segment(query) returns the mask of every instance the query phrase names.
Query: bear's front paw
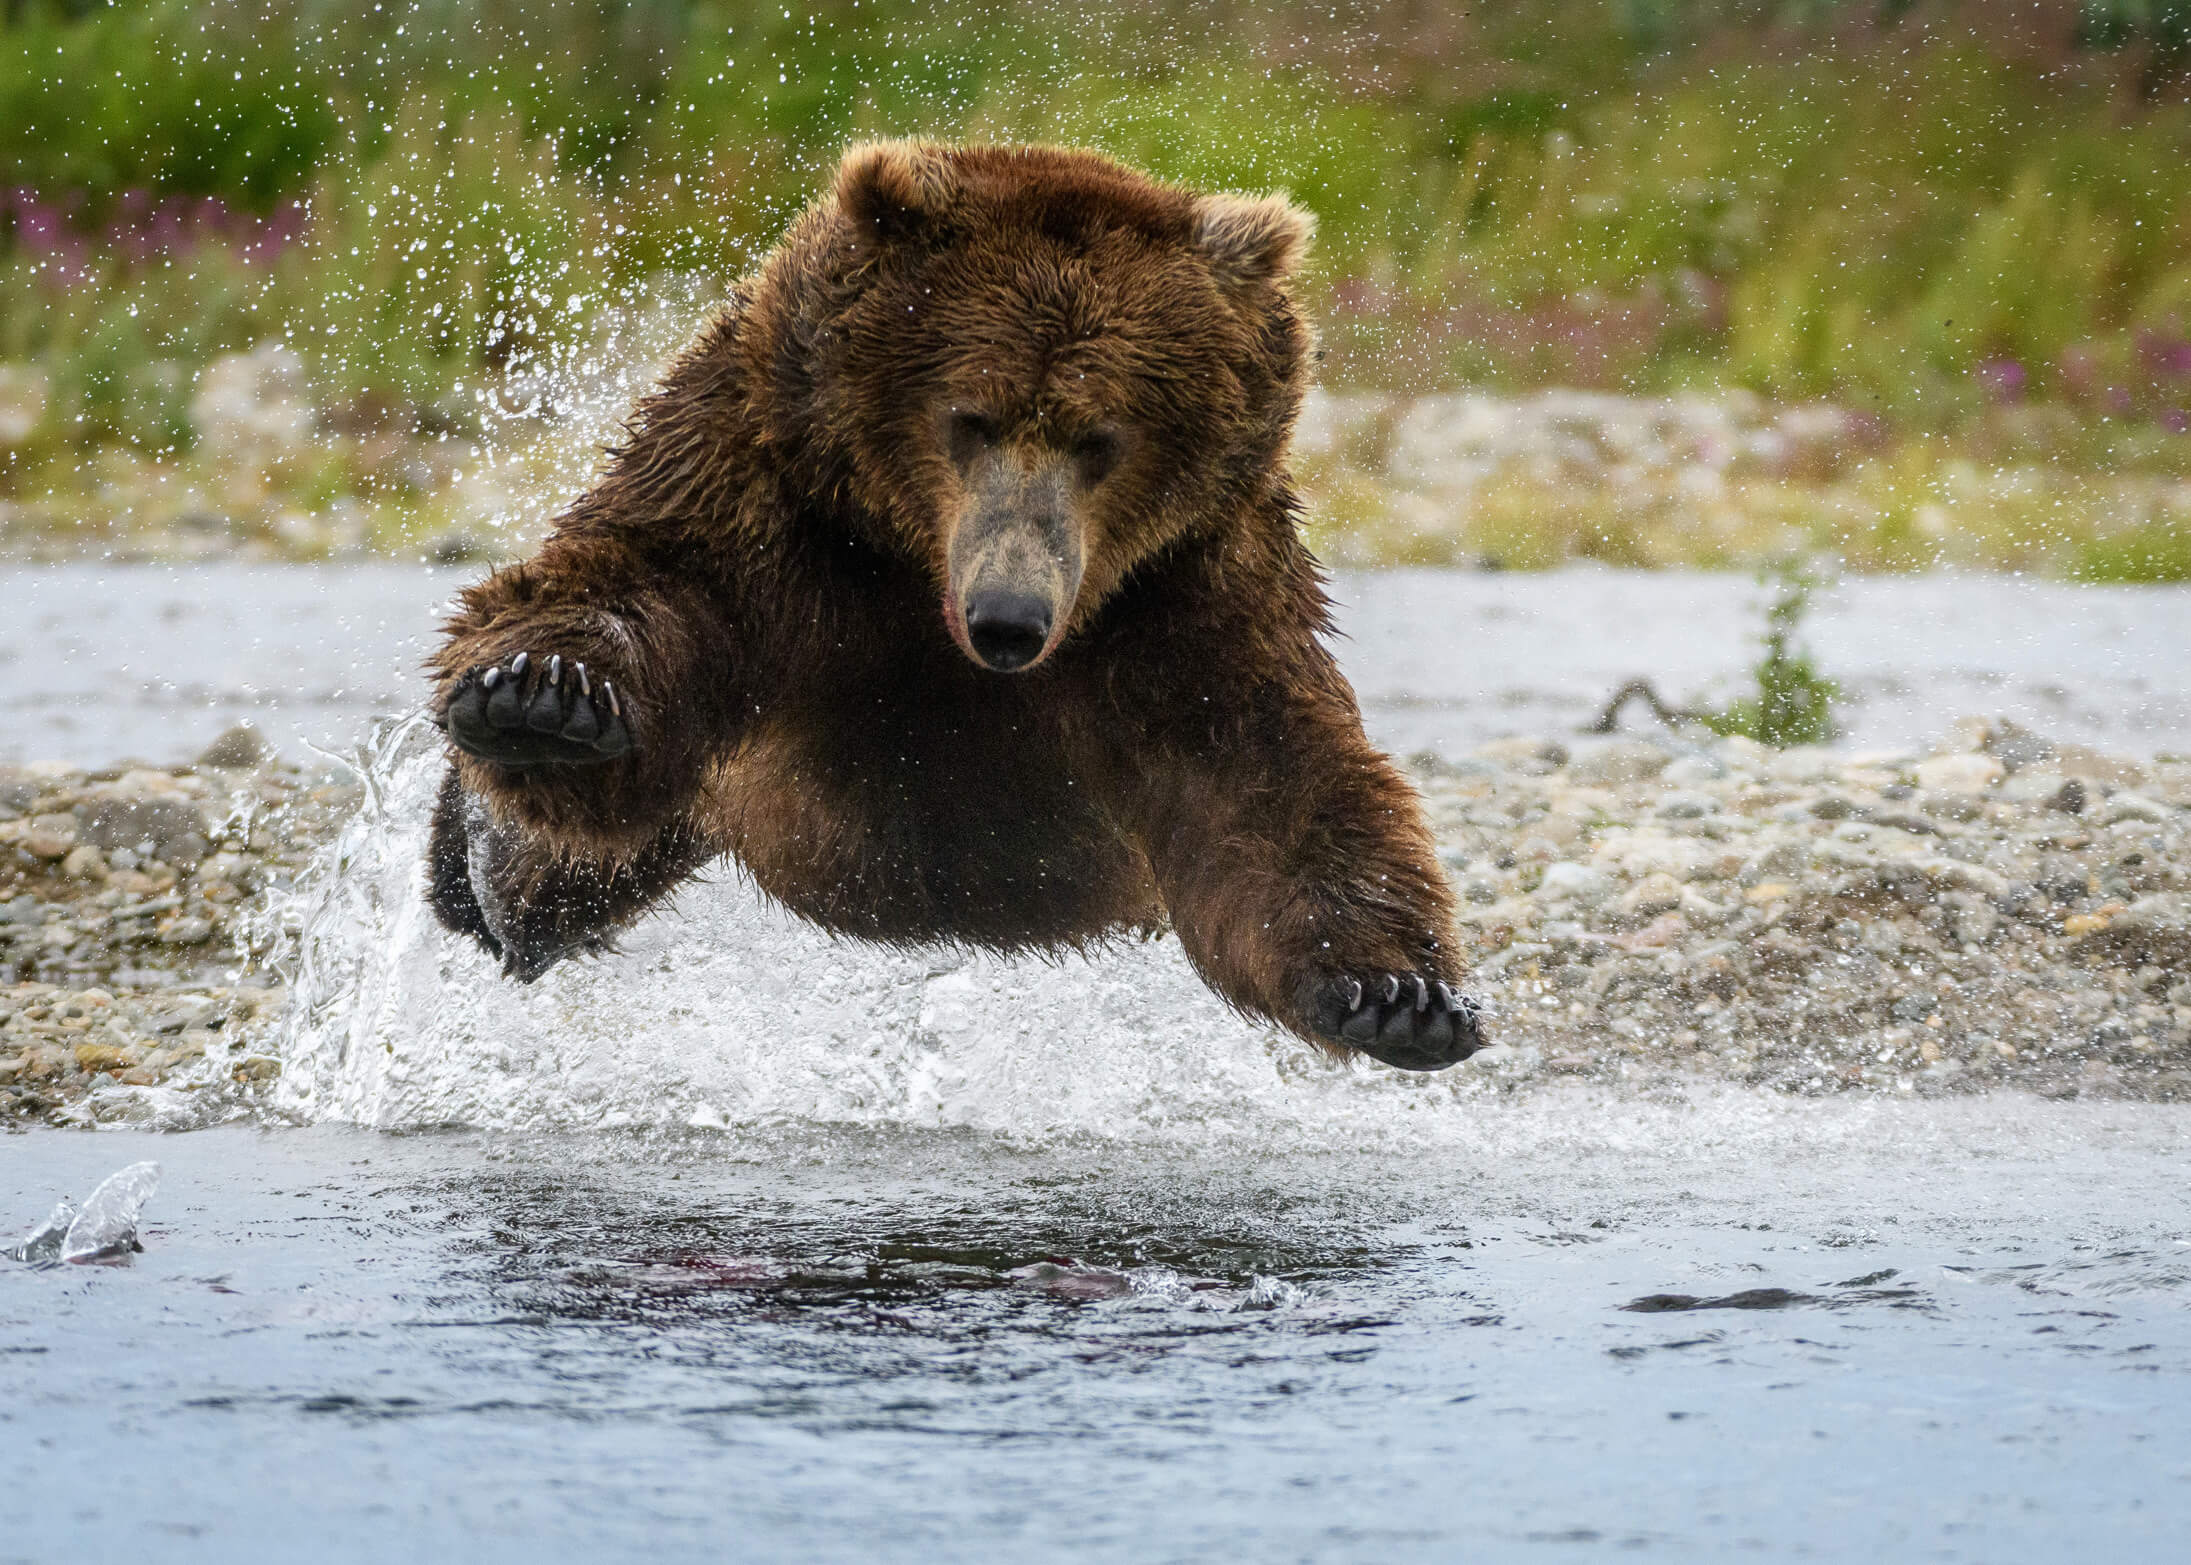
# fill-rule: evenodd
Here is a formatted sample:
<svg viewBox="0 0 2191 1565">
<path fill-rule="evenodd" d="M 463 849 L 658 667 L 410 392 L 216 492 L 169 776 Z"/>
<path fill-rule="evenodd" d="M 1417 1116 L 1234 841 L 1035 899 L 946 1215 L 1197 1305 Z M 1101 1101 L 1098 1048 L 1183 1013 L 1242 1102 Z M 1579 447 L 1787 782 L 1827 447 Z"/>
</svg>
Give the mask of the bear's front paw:
<svg viewBox="0 0 2191 1565">
<path fill-rule="evenodd" d="M 1356 1049 L 1398 1069 L 1435 1072 L 1460 1062 L 1483 1046 L 1480 1004 L 1451 985 L 1414 972 L 1327 976 L 1315 983 L 1309 1008 L 1317 1036 Z"/>
<path fill-rule="evenodd" d="M 583 662 L 567 665 L 559 655 L 538 663 L 522 651 L 507 664 L 475 669 L 464 676 L 448 701 L 443 726 L 457 746 L 469 754 L 510 766 L 597 764 L 615 760 L 633 751 L 632 734 L 612 682 L 592 678 Z"/>
</svg>

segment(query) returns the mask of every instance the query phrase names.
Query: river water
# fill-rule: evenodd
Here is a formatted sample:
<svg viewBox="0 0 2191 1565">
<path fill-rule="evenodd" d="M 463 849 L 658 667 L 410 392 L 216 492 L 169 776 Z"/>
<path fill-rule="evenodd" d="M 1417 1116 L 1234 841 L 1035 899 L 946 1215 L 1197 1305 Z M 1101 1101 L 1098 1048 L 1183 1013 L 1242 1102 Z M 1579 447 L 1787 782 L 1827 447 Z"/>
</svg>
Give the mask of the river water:
<svg viewBox="0 0 2191 1565">
<path fill-rule="evenodd" d="M 368 716 L 411 708 L 425 695 L 420 667 L 445 601 L 480 569 L 394 565 L 85 566 L 0 568 L 0 763 L 50 759 L 97 766 L 131 755 L 164 763 L 188 757 L 229 723 L 248 716 L 291 752 L 303 741 L 348 752 Z M 1538 574 L 1419 570 L 1340 574 L 1334 581 L 1345 661 L 1374 735 L 1397 750 L 1463 753 L 1489 737 L 1569 730 L 1588 720 L 1624 681 L 1648 675 L 1676 700 L 1734 679 L 1754 660 L 1760 589 L 1745 576 L 1685 571 L 1643 573 L 1582 566 Z M 2079 587 L 2003 576 L 1851 577 L 1821 601 L 1807 628 L 1822 668 L 1845 684 L 1850 745 L 1930 744 L 1953 718 L 1973 711 L 2009 717 L 2057 737 L 2138 752 L 2191 744 L 2191 587 Z"/>
<path fill-rule="evenodd" d="M 287 909 L 300 938 L 277 1121 L 180 1133 L 39 1131 L 0 1139 L 0 1220 L 21 1226 L 139 1158 L 164 1165 L 132 1265 L 39 1269 L 0 1262 L 0 1447 L 14 1495 L 0 1560 L 778 1559 L 1525 1560 L 1619 1556 L 1938 1560 L 2175 1559 L 2191 1508 L 2191 1109 L 2022 1097 L 1797 1099 L 1704 1083 L 1504 1090 L 1466 1066 L 1434 1078 L 1326 1067 L 1225 1015 L 1164 945 L 1049 966 L 875 951 L 820 939 L 722 878 L 636 933 L 628 954 L 515 992 L 421 921 L 412 874 L 429 761 L 416 732 L 383 736 L 372 808 L 340 846 L 346 866 Z M 18 572 L 0 635 L 18 756 L 185 755 L 234 715 L 348 753 L 372 714 L 410 701 L 421 625 L 455 577 L 393 568 L 339 573 Z M 1747 583 L 1579 570 L 1541 579 L 1412 573 L 1344 579 L 1348 665 L 1387 744 L 1460 750 L 1494 733 L 1569 728 L 1619 679 L 1649 671 L 1679 691 L 1740 665 Z M 2179 744 L 2191 722 L 2182 594 L 1928 580 L 1851 584 L 1817 624 L 1821 662 L 1857 687 L 1853 743 L 1909 743 L 1974 709 L 2130 751 Z M 107 629 L 36 619 L 72 601 Z"/>
<path fill-rule="evenodd" d="M 649 1137 L 388 1136 L 337 1128 L 15 1137 L 0 1156 L 0 1198 L 24 1213 L 138 1156 L 166 1166 L 133 1267 L 0 1270 L 0 1340 L 10 1378 L 0 1423 L 15 1500 L 0 1560 L 509 1559 L 1551 1560 L 1605 1556 L 2008 1561 L 2179 1559 L 2191 1482 L 2191 1208 L 2182 1174 L 2191 1120 L 2172 1108 L 2011 1100 L 1641 1103 L 1579 1092 L 1481 1108 L 1470 1140 L 1409 1153 L 1298 1153 L 1276 1140 L 1210 1151 L 1076 1139 L 1018 1145 L 968 1132 L 852 1131 L 793 1124 Z"/>
</svg>

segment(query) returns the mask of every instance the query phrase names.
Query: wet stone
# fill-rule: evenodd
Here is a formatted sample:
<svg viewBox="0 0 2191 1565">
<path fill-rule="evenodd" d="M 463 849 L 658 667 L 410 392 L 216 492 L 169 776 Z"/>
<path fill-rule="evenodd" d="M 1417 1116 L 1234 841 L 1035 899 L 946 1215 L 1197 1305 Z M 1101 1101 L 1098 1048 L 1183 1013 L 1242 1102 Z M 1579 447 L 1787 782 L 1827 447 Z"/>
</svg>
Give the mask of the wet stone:
<svg viewBox="0 0 2191 1565">
<path fill-rule="evenodd" d="M 269 758 L 271 750 L 263 736 L 255 726 L 248 722 L 241 722 L 222 733 L 197 757 L 196 764 L 201 767 L 221 769 L 246 769 L 256 767 Z"/>
<path fill-rule="evenodd" d="M 92 845 L 105 850 L 125 850 L 184 869 L 194 865 L 209 852 L 204 819 L 196 804 L 184 799 L 152 798 L 106 798 L 88 807 L 82 834 Z"/>
<path fill-rule="evenodd" d="M 1476 754 L 1479 759 L 1522 775 L 1544 776 L 1567 764 L 1570 753 L 1565 745 L 1556 740 L 1524 737 L 1498 740 L 1479 747 Z"/>
<path fill-rule="evenodd" d="M 2176 811 L 2169 806 L 2135 793 L 2125 791 L 2117 793 L 2107 800 L 2102 815 L 2103 821 L 2110 825 L 2128 821 L 2157 824 L 2167 823 L 2174 818 Z"/>
<path fill-rule="evenodd" d="M 85 1043 L 77 1046 L 74 1052 L 75 1065 L 79 1071 L 92 1072 L 124 1069 L 137 1063 L 142 1053 L 126 1045 L 106 1043 Z"/>
<path fill-rule="evenodd" d="M 1925 814 L 1949 822 L 1965 823 L 1984 819 L 1986 802 L 1981 796 L 1966 792 L 1929 790 L 1919 794 L 1918 805 Z"/>
<path fill-rule="evenodd" d="M 1724 779 L 1729 773 L 1728 763 L 1711 753 L 1694 753 L 1680 756 L 1669 763 L 1659 775 L 1660 781 L 1671 788 L 1683 789 Z"/>
<path fill-rule="evenodd" d="M 2012 773 L 2051 762 L 2057 757 L 2057 747 L 2052 741 L 2005 720 L 1998 723 L 1987 744 L 1988 751 Z"/>
<path fill-rule="evenodd" d="M 1915 784 L 1923 792 L 1946 794 L 1980 794 L 1991 788 L 2006 776 L 2007 768 L 1998 760 L 1985 754 L 1959 754 L 1936 757 L 1921 763 L 1915 769 Z"/>
<path fill-rule="evenodd" d="M 1657 776 L 1671 762 L 1670 754 L 1659 746 L 1645 742 L 1615 741 L 1597 747 L 1571 761 L 1566 768 L 1566 777 L 1570 782 L 1582 785 L 1618 785 L 1642 782 Z"/>
<path fill-rule="evenodd" d="M 1556 862 L 1545 869 L 1538 888 L 1539 896 L 1546 902 L 1572 901 L 1590 904 L 1602 901 L 1614 891 L 1615 883 L 1611 876 L 1591 866 L 1569 862 Z"/>
<path fill-rule="evenodd" d="M 28 829 L 19 839 L 23 849 L 38 860 L 62 860 L 77 842 L 77 824 L 73 816 L 61 814 L 43 814 L 31 818 Z"/>
<path fill-rule="evenodd" d="M 195 945 L 208 940 L 213 932 L 213 922 L 207 917 L 189 916 L 175 919 L 160 928 L 157 938 L 165 945 Z"/>
</svg>

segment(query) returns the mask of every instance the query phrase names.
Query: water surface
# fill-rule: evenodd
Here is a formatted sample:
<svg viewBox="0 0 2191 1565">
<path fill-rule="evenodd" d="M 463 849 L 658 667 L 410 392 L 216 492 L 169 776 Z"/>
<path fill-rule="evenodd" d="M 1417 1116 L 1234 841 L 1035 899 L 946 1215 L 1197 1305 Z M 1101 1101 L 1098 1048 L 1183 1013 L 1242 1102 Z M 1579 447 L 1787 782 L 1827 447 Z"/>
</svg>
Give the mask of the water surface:
<svg viewBox="0 0 2191 1565">
<path fill-rule="evenodd" d="M 11 1373 L 0 1429 L 18 1499 L 0 1560 L 491 1559 L 1555 1559 L 1621 1556 L 1981 1560 L 2172 1559 L 2191 1509 L 2191 1204 L 2180 1176 L 2191 1122 L 2172 1108 L 2017 1100 L 1783 1102 L 1734 1093 L 1648 1104 L 1580 1092 L 1481 1106 L 1476 1143 L 1417 1158 L 1236 1146 L 1223 1155 L 1080 1139 L 1025 1146 L 969 1133 L 770 1127 L 658 1137 L 386 1136 L 346 1129 L 20 1136 L 0 1163 L 0 1204 L 25 1213 L 139 1155 L 166 1164 L 141 1254 L 130 1268 L 0 1269 L 0 1335 Z M 1048 1288 L 1000 1276 L 1049 1261 Z"/>
</svg>

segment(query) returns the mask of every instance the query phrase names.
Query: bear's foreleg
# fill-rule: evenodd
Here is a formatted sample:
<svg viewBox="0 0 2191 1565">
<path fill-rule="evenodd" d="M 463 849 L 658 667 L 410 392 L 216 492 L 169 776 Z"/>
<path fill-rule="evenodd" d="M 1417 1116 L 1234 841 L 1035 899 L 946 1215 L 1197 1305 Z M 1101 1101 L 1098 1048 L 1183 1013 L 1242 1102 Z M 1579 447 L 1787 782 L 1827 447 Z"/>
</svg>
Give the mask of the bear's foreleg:
<svg viewBox="0 0 2191 1565">
<path fill-rule="evenodd" d="M 720 602 L 673 550 L 666 559 L 614 534 L 554 537 L 531 561 L 498 572 L 464 593 L 431 664 L 438 680 L 432 711 L 448 734 L 462 788 L 485 802 L 496 822 L 521 829 L 564 860 L 622 862 L 635 857 L 690 808 L 710 762 L 730 741 L 738 660 Z"/>
<path fill-rule="evenodd" d="M 675 551 L 596 530 L 556 536 L 532 561 L 498 572 L 465 593 L 432 662 L 439 679 L 432 711 L 450 737 L 452 763 L 436 809 L 428 861 L 431 901 L 441 921 L 502 958 L 508 974 L 528 981 L 571 953 L 596 951 L 717 851 L 691 820 L 710 763 L 733 741 L 736 659 L 720 603 Z"/>
<path fill-rule="evenodd" d="M 1457 988 L 1466 973 L 1455 936 L 1453 901 L 1413 789 L 1363 735 L 1354 704 L 1333 670 L 1315 688 L 1264 686 L 1231 721 L 1208 729 L 1190 753 L 1176 750 L 1150 768 L 1142 795 L 1143 841 L 1175 929 L 1196 969 L 1226 1000 L 1328 1047 L 1357 1050 L 1398 1068 L 1436 1071 L 1462 1060 L 1482 1045 L 1477 1004 Z"/>
</svg>

